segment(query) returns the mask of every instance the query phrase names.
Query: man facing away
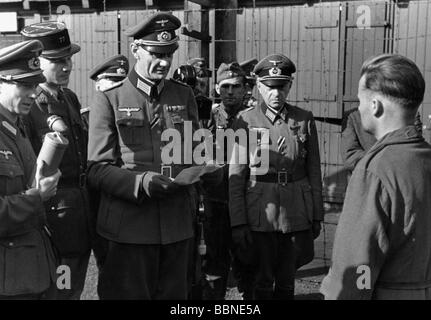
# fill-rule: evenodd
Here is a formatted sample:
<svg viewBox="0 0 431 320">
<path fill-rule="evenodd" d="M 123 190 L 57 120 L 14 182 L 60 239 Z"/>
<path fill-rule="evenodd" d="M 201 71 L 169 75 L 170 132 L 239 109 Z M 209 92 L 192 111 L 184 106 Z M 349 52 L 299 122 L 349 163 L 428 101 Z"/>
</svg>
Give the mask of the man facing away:
<svg viewBox="0 0 431 320">
<path fill-rule="evenodd" d="M 336 231 L 331 268 L 322 283 L 321 291 L 327 299 L 431 299 L 431 273 L 431 148 L 418 132 L 414 124 L 417 110 L 423 99 L 425 84 L 423 77 L 418 68 L 412 61 L 402 56 L 385 54 L 367 60 L 362 67 L 358 90 L 359 109 L 362 125 L 366 131 L 374 135 L 377 141 L 359 162 L 353 172 L 347 191 L 342 214 Z"/>
</svg>

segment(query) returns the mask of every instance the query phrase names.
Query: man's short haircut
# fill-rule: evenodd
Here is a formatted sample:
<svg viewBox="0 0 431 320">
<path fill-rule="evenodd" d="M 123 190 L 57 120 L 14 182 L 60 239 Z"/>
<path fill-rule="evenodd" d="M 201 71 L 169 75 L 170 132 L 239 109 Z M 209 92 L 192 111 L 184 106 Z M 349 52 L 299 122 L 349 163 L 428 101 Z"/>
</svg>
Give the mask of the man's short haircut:
<svg viewBox="0 0 431 320">
<path fill-rule="evenodd" d="M 425 81 L 420 71 L 414 62 L 404 56 L 393 54 L 383 54 L 371 58 L 365 61 L 361 69 L 361 77 L 365 75 L 365 88 L 375 92 L 379 92 L 395 101 L 408 110 L 413 110 L 417 109 L 423 100 L 425 88 Z"/>
</svg>

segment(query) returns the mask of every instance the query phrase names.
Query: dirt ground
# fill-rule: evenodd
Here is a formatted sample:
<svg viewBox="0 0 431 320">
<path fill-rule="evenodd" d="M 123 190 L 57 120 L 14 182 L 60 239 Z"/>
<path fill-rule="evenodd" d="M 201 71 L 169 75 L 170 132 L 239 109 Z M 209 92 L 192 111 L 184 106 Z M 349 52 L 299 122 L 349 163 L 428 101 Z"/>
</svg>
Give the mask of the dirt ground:
<svg viewBox="0 0 431 320">
<path fill-rule="evenodd" d="M 315 300 L 322 299 L 319 289 L 321 281 L 326 274 L 329 267 L 332 248 L 332 243 L 334 238 L 336 226 L 339 216 L 339 208 L 326 206 L 325 222 L 321 234 L 315 241 L 315 257 L 312 262 L 298 270 L 296 277 L 295 290 L 295 300 Z M 87 273 L 86 285 L 80 299 L 85 300 L 97 300 L 98 298 L 96 290 L 98 274 L 98 270 L 93 256 L 92 255 Z M 238 292 L 237 288 L 229 288 L 226 294 L 226 300 L 242 300 L 241 296 Z"/>
</svg>

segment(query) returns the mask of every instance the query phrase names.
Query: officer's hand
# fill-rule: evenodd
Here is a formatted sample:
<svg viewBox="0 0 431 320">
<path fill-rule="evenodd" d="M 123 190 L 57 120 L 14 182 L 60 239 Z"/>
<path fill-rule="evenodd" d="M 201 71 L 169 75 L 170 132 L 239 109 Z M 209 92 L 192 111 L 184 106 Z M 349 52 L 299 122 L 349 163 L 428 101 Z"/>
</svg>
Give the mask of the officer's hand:
<svg viewBox="0 0 431 320">
<path fill-rule="evenodd" d="M 208 173 L 205 174 L 200 177 L 201 181 L 206 185 L 212 186 L 216 186 L 222 183 L 224 175 L 224 172 L 223 167 L 221 167 L 212 172 Z"/>
<path fill-rule="evenodd" d="M 58 169 L 57 172 L 53 175 L 46 177 L 42 177 L 39 181 L 37 189 L 39 190 L 40 195 L 42 199 L 42 201 L 46 201 L 55 195 L 57 191 L 57 188 L 58 182 L 61 176 L 61 173 Z"/>
<path fill-rule="evenodd" d="M 143 186 L 145 191 L 149 197 L 154 198 L 164 198 L 170 194 L 176 191 L 179 187 L 179 186 L 173 183 L 171 179 L 159 173 L 153 172 L 147 172 L 144 177 L 143 182 Z"/>
<path fill-rule="evenodd" d="M 319 221 L 314 220 L 312 226 L 313 239 L 315 239 L 320 235 L 321 229 L 321 222 Z"/>
<path fill-rule="evenodd" d="M 252 244 L 252 236 L 251 231 L 248 225 L 239 225 L 241 226 L 236 226 L 232 228 L 232 240 L 233 244 L 241 249 L 245 249 L 250 245 Z"/>
</svg>

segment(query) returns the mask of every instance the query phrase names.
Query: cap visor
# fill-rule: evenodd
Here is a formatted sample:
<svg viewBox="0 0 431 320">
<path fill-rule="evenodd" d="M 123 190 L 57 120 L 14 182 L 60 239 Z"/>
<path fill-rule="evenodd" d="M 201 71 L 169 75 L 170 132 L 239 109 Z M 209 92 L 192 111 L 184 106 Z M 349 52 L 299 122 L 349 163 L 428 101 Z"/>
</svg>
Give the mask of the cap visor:
<svg viewBox="0 0 431 320">
<path fill-rule="evenodd" d="M 17 82 L 26 85 L 33 85 L 46 82 L 46 80 L 45 76 L 41 73 L 40 74 L 29 77 L 19 79 L 15 80 Z"/>
<path fill-rule="evenodd" d="M 52 49 L 49 53 L 42 51 L 41 57 L 48 59 L 59 59 L 74 55 L 74 54 L 78 53 L 81 49 L 80 45 L 74 44 L 72 43 L 70 47 L 65 49 L 53 50 Z"/>
<path fill-rule="evenodd" d="M 289 80 L 281 79 L 266 79 L 264 80 L 260 80 L 262 83 L 269 87 L 275 87 L 284 86 L 289 83 Z"/>
<path fill-rule="evenodd" d="M 177 50 L 178 46 L 179 46 L 178 43 L 173 43 L 175 44 L 161 46 L 149 45 L 143 45 L 142 47 L 146 50 L 150 52 L 160 53 L 164 54 L 173 53 Z"/>
</svg>

